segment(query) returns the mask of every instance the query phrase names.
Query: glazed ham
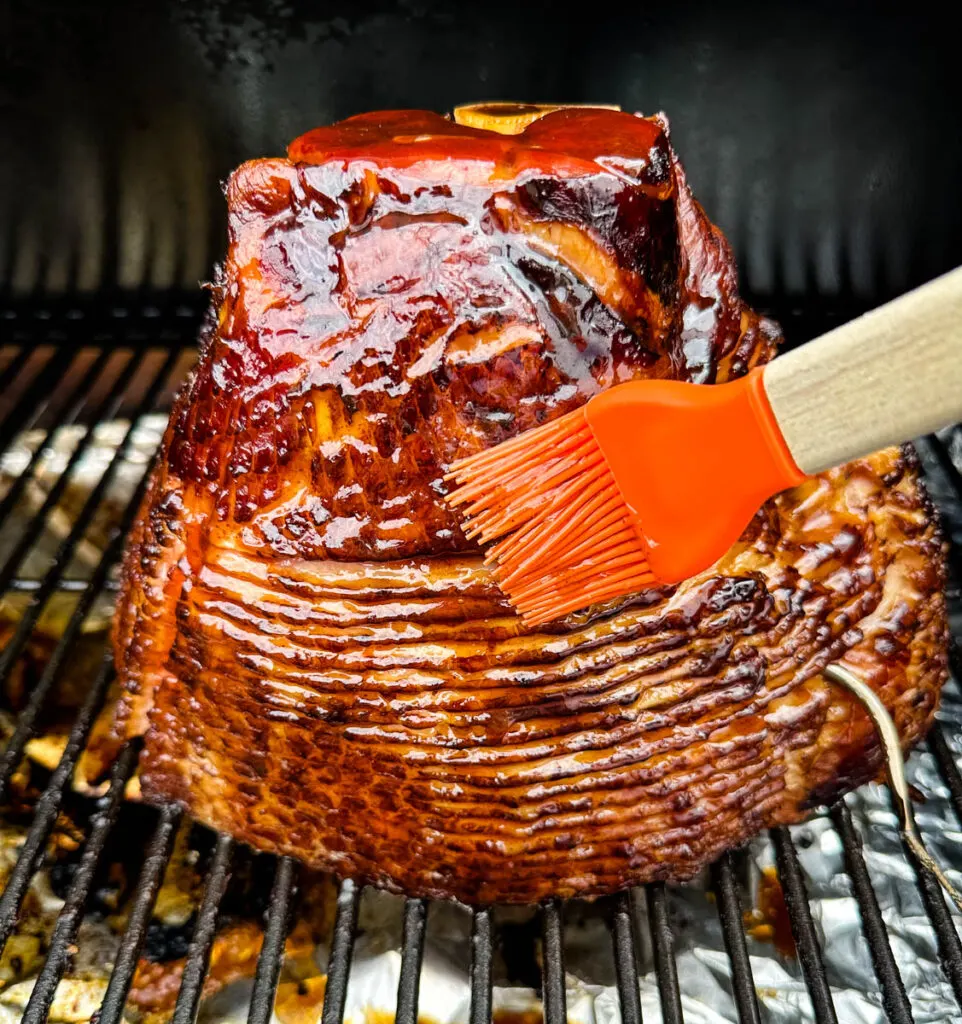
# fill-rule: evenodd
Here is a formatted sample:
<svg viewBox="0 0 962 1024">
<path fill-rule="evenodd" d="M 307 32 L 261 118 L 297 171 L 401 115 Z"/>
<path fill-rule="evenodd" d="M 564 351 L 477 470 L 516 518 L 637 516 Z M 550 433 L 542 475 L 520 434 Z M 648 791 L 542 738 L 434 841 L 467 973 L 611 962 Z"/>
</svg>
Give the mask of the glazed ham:
<svg viewBox="0 0 962 1024">
<path fill-rule="evenodd" d="M 646 377 L 722 382 L 773 356 L 780 332 L 739 300 L 729 247 L 692 198 L 662 121 L 602 109 L 549 112 L 511 137 L 417 111 L 366 115 L 308 133 L 291 145 L 288 158 L 247 162 L 229 181 L 230 243 L 197 368 L 179 398 L 124 564 L 114 640 L 122 694 L 112 711 L 111 741 L 142 735 L 141 788 L 151 802 L 180 801 L 197 819 L 259 848 L 407 893 L 487 902 L 598 894 L 657 878 L 682 879 L 766 826 L 793 821 L 880 772 L 874 729 L 858 705 L 819 674 L 831 661 L 845 664 L 880 693 L 908 747 L 925 732 L 947 670 L 943 562 L 937 526 L 910 450 L 888 450 L 817 478 L 765 505 L 727 556 L 697 579 L 590 609 L 531 632 L 516 618 L 443 500 L 449 463 L 564 413 L 615 382 Z"/>
</svg>

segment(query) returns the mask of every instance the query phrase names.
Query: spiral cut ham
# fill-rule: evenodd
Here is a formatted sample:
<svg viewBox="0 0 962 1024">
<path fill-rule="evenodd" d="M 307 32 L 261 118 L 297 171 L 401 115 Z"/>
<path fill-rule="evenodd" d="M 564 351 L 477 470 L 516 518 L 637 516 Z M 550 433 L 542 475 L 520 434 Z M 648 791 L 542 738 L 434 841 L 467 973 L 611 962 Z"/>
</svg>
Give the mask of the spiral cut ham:
<svg viewBox="0 0 962 1024">
<path fill-rule="evenodd" d="M 740 301 L 729 247 L 692 198 L 663 122 L 608 110 L 559 110 L 510 137 L 417 111 L 364 115 L 310 133 L 291 144 L 288 158 L 247 162 L 228 181 L 230 243 L 195 372 L 179 397 L 125 559 L 113 640 L 122 692 L 100 734 L 101 756 L 128 737 L 144 736 L 140 784 L 147 800 L 181 802 L 197 819 L 256 847 L 410 894 L 484 902 L 599 894 L 654 879 L 683 879 L 768 825 L 792 822 L 879 772 L 881 761 L 872 726 L 859 706 L 820 675 L 827 663 L 842 662 L 879 692 L 908 747 L 926 731 L 947 671 L 942 542 L 911 451 L 891 449 L 811 480 L 762 507 L 739 543 L 711 569 L 686 583 L 598 606 L 532 632 L 522 627 L 443 501 L 450 463 L 570 410 L 613 383 L 646 376 L 722 382 L 773 356 L 780 331 Z"/>
</svg>

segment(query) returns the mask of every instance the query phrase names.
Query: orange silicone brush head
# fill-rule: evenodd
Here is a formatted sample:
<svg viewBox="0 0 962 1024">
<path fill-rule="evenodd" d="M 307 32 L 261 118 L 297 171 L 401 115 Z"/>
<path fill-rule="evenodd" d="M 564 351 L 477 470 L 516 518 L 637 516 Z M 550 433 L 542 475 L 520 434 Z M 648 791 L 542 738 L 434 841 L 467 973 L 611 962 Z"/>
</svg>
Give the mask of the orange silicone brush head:
<svg viewBox="0 0 962 1024">
<path fill-rule="evenodd" d="M 761 368 L 730 384 L 707 386 L 670 381 L 641 381 L 620 385 L 592 399 L 586 406 L 491 449 L 455 463 L 447 477 L 458 485 L 446 499 L 463 514 L 467 535 L 488 546 L 487 557 L 503 590 L 529 625 L 538 625 L 578 609 L 655 586 L 676 583 L 709 567 L 734 543 L 760 505 L 770 496 L 805 479 L 786 447 L 765 394 Z"/>
</svg>

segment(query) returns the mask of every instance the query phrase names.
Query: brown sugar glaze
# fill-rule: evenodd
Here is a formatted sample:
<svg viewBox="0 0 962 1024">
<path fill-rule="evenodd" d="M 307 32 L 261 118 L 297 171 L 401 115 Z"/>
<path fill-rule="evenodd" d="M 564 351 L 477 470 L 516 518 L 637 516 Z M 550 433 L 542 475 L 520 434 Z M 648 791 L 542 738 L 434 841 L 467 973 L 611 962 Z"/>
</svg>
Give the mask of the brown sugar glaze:
<svg viewBox="0 0 962 1024">
<path fill-rule="evenodd" d="M 407 893 L 484 901 L 598 894 L 654 878 L 683 878 L 768 825 L 799 820 L 817 803 L 872 777 L 881 765 L 872 727 L 860 709 L 819 675 L 824 664 L 841 658 L 881 693 L 908 746 L 926 730 L 946 671 L 941 540 L 911 452 L 890 450 L 819 477 L 765 505 L 727 557 L 690 582 L 587 610 L 531 633 L 515 617 L 443 501 L 443 474 L 451 462 L 568 411 L 618 381 L 657 376 L 711 383 L 736 376 L 773 355 L 780 332 L 740 301 L 729 247 L 691 196 L 662 121 L 604 110 L 560 110 L 511 137 L 460 126 L 425 111 L 366 115 L 306 134 L 281 158 L 245 163 L 228 182 L 230 243 L 195 372 L 176 403 L 158 466 L 128 546 L 114 635 L 121 693 L 84 767 L 94 775 L 123 737 L 143 734 L 142 791 L 152 801 L 181 801 L 194 816 L 253 845 Z"/>
</svg>

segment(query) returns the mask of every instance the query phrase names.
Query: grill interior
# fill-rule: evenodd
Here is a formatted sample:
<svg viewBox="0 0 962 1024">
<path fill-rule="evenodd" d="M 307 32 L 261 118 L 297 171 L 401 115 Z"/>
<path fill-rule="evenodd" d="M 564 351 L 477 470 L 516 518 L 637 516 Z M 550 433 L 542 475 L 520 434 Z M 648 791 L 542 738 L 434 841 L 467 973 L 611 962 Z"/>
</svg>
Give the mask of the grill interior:
<svg viewBox="0 0 962 1024">
<path fill-rule="evenodd" d="M 665 110 L 695 193 L 732 242 L 750 305 L 774 313 L 797 343 L 962 261 L 962 138 L 956 130 L 962 98 L 955 36 L 905 5 L 773 4 L 724 4 L 604 6 L 565 18 L 549 0 L 449 4 L 443 0 L 311 0 L 110 0 L 99 6 L 56 0 L 14 0 L 1 6 L 0 141 L 0 464 L 18 452 L 16 471 L 0 491 L 0 606 L 16 604 L 18 618 L 0 624 L 0 698 L 16 682 L 20 698 L 0 737 L 0 832 L 14 822 L 19 836 L 0 901 L 0 1024 L 5 1024 L 5 958 L 24 929 L 32 884 L 50 868 L 50 847 L 73 797 L 71 778 L 114 679 L 101 631 L 116 590 L 116 569 L 156 435 L 145 427 L 151 412 L 163 414 L 192 360 L 202 303 L 195 284 L 224 252 L 225 208 L 217 184 L 245 158 L 281 153 L 299 132 L 361 110 L 415 106 L 443 110 L 478 99 L 619 101 L 626 110 Z M 186 824 L 177 808 L 143 809 L 132 832 L 126 795 L 138 755 L 133 744 L 120 754 L 98 799 L 86 798 L 61 907 L 21 1019 L 47 1020 L 61 979 L 72 974 L 107 863 L 126 842 L 131 875 L 122 939 L 97 1015 L 100 1022 L 121 1021 L 142 959 L 156 944 L 153 913 Z M 962 1019 L 962 947 L 954 918 L 934 878 L 910 859 L 888 858 L 886 870 L 904 869 L 917 931 L 931 953 L 931 981 L 956 1006 L 939 1017 L 917 998 L 918 967 L 906 967 L 884 876 L 865 837 L 879 825 L 851 798 L 818 819 L 838 848 L 882 1010 L 893 1021 Z M 743 915 L 754 900 L 741 853 L 723 857 L 708 878 L 731 1011 L 743 1022 L 862 1019 L 838 1000 L 837 977 L 801 827 L 769 836 L 796 957 L 797 1008 L 772 1015 Z M 623 1022 L 688 1020 L 684 890 L 658 884 L 602 902 L 602 939 Z M 543 905 L 520 940 L 500 908 L 475 908 L 467 925 L 471 1023 L 536 1024 L 496 1012 L 493 990 L 505 968 L 519 984 L 540 987 L 545 1021 L 558 1024 L 566 1018 L 565 953 L 571 966 L 578 905 Z M 184 964 L 172 1019 L 183 1024 L 197 1016 L 221 924 L 251 856 L 225 836 L 205 836 L 199 903 L 178 937 Z M 293 860 L 262 857 L 247 900 L 266 912 L 247 1020 L 270 1021 L 288 934 L 305 920 L 309 881 Z M 917 444 L 951 544 L 950 606 L 955 636 L 962 636 L 962 429 Z M 350 880 L 341 883 L 332 912 L 323 1022 L 343 1020 L 365 894 Z M 444 908 L 411 899 L 401 909 L 396 1021 L 414 1024 L 433 931 Z M 954 829 L 962 825 L 962 703 L 953 682 L 945 695 L 957 710 L 923 744 Z M 60 746 L 36 774 L 35 798 L 24 808 L 18 783 L 52 712 L 60 708 Z M 22 669 L 57 608 L 61 625 L 31 675 Z M 69 715 L 60 705 L 65 678 L 84 682 Z M 955 860 L 945 865 L 962 872 L 962 831 Z M 92 462 L 91 487 L 74 486 Z"/>
<path fill-rule="evenodd" d="M 88 619 L 116 586 L 115 573 L 124 538 L 143 492 L 148 458 L 144 457 L 129 483 L 127 496 L 90 557 L 85 548 L 119 476 L 144 447 L 138 432 L 147 414 L 165 409 L 190 364 L 201 309 L 197 300 L 168 297 L 162 301 L 120 304 L 37 303 L 8 306 L 0 315 L 0 459 L 29 431 L 38 439 L 0 500 L 0 594 L 17 593 L 22 611 L 0 655 L 0 690 L 5 690 L 44 613 L 59 592 L 73 594 L 74 607 L 42 670 L 25 693 L 0 760 L 0 800 L 9 805 L 14 777 L 65 670 L 72 665 Z M 622 1021 L 641 1022 L 640 976 L 655 976 L 663 1021 L 673 1024 L 685 1018 L 676 960 L 677 922 L 671 910 L 671 887 L 654 884 L 606 900 L 605 914 Z M 84 824 L 86 832 L 52 937 L 21 1020 L 45 1021 L 59 983 L 76 952 L 78 930 L 92 895 L 98 868 L 123 808 L 125 789 L 135 772 L 138 746 L 130 742 L 111 767 L 108 786 Z M 17 929 L 20 909 L 70 788 L 73 772 L 113 678 L 110 654 L 105 649 L 71 725 L 60 760 L 48 775 L 0 901 L 0 942 L 4 947 Z M 148 837 L 138 857 L 127 923 L 98 1017 L 101 1024 L 119 1023 L 148 932 L 151 914 L 181 821 L 179 809 L 150 810 Z M 844 801 L 830 810 L 886 1013 L 894 1022 L 911 1022 L 914 1014 L 868 868 L 853 809 Z M 816 923 L 792 829 L 778 828 L 771 834 L 777 870 L 812 1015 L 821 1023 L 842 1020 L 834 1003 Z M 241 852 L 226 835 L 214 835 L 172 1021 L 187 1024 L 197 1017 L 222 904 Z M 261 946 L 247 1018 L 251 1023 L 270 1021 L 287 934 L 298 916 L 299 866 L 288 858 L 270 860 Z M 715 863 L 710 878 L 730 966 L 732 993 L 741 1022 L 762 1021 L 743 918 L 746 905 L 736 853 Z M 337 890 L 322 1021 L 331 1024 L 344 1018 L 362 888 L 344 879 Z M 550 1024 L 566 1021 L 565 957 L 567 904 L 555 901 L 540 907 L 542 1017 Z M 937 881 L 906 852 L 935 941 L 942 972 L 962 1012 L 962 949 L 957 928 Z M 401 960 L 395 1019 L 401 1024 L 417 1022 L 422 962 L 429 925 L 429 902 L 410 898 L 403 907 Z M 471 1024 L 491 1021 L 493 964 L 499 950 L 510 960 L 494 908 L 475 908 L 471 915 Z M 933 493 L 950 503 L 945 520 L 947 536 L 960 526 L 962 477 L 951 456 L 960 437 L 955 432 L 918 442 Z M 49 550 L 36 549 L 70 488 L 75 469 L 90 453 L 107 421 L 120 422 L 113 452 Z M 926 741 L 958 819 L 962 823 L 962 772 L 938 723 Z M 23 511 L 60 430 L 74 430 L 77 439 L 9 538 L 1 527 Z M 828 328 L 850 309 L 777 310 L 795 341 Z M 959 625 L 958 573 L 949 591 L 955 625 Z M 962 669 L 953 649 L 953 672 L 957 680 Z"/>
</svg>

